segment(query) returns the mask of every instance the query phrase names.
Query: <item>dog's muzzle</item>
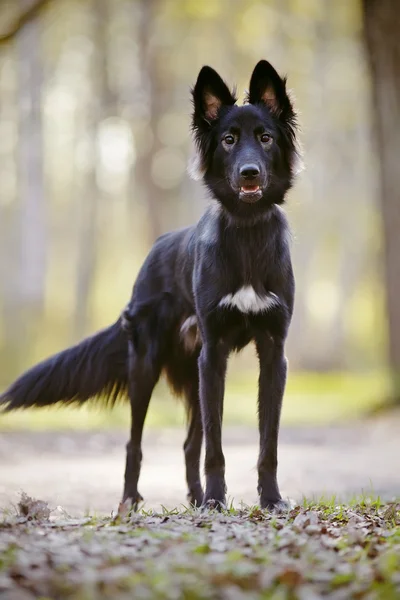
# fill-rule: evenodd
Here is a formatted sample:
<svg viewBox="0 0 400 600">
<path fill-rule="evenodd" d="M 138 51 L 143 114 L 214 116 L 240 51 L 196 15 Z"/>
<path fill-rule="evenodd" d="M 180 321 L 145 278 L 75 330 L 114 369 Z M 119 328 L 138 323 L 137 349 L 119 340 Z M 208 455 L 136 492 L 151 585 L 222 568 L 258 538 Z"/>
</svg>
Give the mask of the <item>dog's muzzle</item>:
<svg viewBox="0 0 400 600">
<path fill-rule="evenodd" d="M 240 187 L 239 196 L 240 200 L 249 203 L 253 203 L 258 201 L 262 197 L 261 176 L 260 170 L 258 166 L 254 164 L 244 164 L 240 170 Z"/>
</svg>

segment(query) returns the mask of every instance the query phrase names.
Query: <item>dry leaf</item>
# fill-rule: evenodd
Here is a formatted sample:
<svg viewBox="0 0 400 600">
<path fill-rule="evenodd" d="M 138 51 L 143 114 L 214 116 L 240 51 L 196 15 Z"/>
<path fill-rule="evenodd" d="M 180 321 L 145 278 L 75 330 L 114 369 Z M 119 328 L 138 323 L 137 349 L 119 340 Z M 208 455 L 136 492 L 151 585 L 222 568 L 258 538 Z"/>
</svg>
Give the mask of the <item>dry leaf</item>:
<svg viewBox="0 0 400 600">
<path fill-rule="evenodd" d="M 44 521 L 48 521 L 51 513 L 50 509 L 47 503 L 43 501 L 34 499 L 30 497 L 24 492 L 22 492 L 20 500 L 18 504 L 19 515 L 28 519 L 29 520 Z"/>
</svg>

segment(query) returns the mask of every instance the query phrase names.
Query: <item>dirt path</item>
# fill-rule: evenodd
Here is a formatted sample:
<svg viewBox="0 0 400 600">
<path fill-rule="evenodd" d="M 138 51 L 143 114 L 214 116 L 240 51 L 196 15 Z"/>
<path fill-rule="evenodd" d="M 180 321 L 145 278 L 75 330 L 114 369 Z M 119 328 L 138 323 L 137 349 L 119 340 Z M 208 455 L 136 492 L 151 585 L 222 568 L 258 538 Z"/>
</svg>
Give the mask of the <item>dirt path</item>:
<svg viewBox="0 0 400 600">
<path fill-rule="evenodd" d="M 20 491 L 47 501 L 54 507 L 60 505 L 72 515 L 79 516 L 86 511 L 109 514 L 117 505 L 121 494 L 124 470 L 126 433 L 113 431 L 90 433 L 0 433 L 0 507 L 9 507 L 18 500 Z M 355 424 L 350 427 L 308 428 L 283 428 L 281 433 L 279 477 L 282 493 L 299 501 L 303 495 L 335 494 L 344 499 L 364 491 L 379 494 L 387 499 L 400 494 L 399 441 L 400 419 L 396 417 Z M 161 503 L 170 508 L 185 502 L 184 467 L 182 449 L 184 430 L 147 431 L 144 443 L 144 458 L 140 490 L 149 507 L 160 508 Z M 241 500 L 250 504 L 256 502 L 256 466 L 258 443 L 257 431 L 248 429 L 226 428 L 224 436 L 228 493 L 237 505 Z"/>
</svg>

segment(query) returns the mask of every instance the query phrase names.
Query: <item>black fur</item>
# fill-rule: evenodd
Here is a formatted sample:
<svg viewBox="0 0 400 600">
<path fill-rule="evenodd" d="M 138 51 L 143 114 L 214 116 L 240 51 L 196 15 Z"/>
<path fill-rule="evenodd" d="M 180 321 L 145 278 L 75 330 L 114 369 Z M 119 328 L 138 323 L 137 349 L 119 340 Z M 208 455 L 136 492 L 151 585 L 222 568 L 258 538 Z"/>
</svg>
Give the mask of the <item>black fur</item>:
<svg viewBox="0 0 400 600">
<path fill-rule="evenodd" d="M 5 405 L 5 412 L 21 408 L 42 407 L 60 403 L 67 404 L 76 403 L 81 404 L 102 392 L 101 399 L 106 403 L 114 404 L 118 399 L 126 396 L 128 385 L 126 339 L 121 327 L 121 318 L 115 324 L 86 339 L 78 345 L 63 351 L 43 361 L 26 372 L 10 386 L 8 390 L 0 397 L 0 403 Z"/>
<path fill-rule="evenodd" d="M 161 236 L 152 247 L 135 283 L 130 302 L 115 325 L 31 369 L 15 382 L 0 398 L 6 410 L 66 402 L 81 403 L 97 395 L 113 402 L 128 388 L 132 413 L 131 437 L 128 446 L 123 499 L 136 504 L 141 498 L 137 488 L 142 456 L 141 445 L 143 427 L 153 388 L 164 371 L 174 391 L 185 399 L 189 420 L 188 435 L 184 446 L 189 497 L 192 503 L 223 505 L 225 501 L 224 458 L 221 441 L 224 388 L 228 356 L 254 340 L 260 362 L 259 405 L 260 450 L 258 464 L 258 489 L 262 507 L 274 507 L 281 499 L 276 478 L 278 430 L 287 369 L 284 346 L 293 310 L 294 282 L 290 256 L 288 223 L 280 206 L 292 184 L 297 156 L 295 115 L 284 81 L 267 61 L 260 61 L 252 74 L 247 103 L 239 108 L 234 95 L 211 67 L 203 67 L 192 93 L 194 106 L 192 126 L 198 151 L 198 164 L 213 202 L 197 225 Z M 202 490 L 199 464 L 203 433 L 206 447 L 205 467 L 206 489 Z"/>
</svg>

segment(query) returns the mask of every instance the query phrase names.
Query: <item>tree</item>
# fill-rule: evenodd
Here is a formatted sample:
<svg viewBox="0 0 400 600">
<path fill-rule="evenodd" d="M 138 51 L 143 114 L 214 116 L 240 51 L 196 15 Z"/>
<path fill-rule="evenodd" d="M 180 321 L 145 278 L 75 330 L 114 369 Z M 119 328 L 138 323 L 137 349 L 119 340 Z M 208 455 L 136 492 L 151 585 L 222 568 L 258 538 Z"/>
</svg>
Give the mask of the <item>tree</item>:
<svg viewBox="0 0 400 600">
<path fill-rule="evenodd" d="M 141 0 L 141 20 L 138 35 L 138 40 L 140 56 L 140 62 L 142 66 L 141 83 L 145 91 L 144 95 L 149 108 L 149 128 L 154 136 L 154 140 L 148 151 L 138 158 L 136 162 L 135 171 L 132 175 L 141 193 L 144 197 L 149 219 L 149 242 L 152 243 L 163 232 L 160 210 L 161 206 L 159 201 L 160 189 L 156 186 L 151 173 L 151 166 L 153 158 L 160 146 L 157 136 L 157 124 L 161 115 L 166 103 L 165 88 L 162 84 L 162 74 L 165 69 L 164 60 L 159 43 L 155 38 L 153 30 L 155 16 L 159 7 L 159 0 Z"/>
<path fill-rule="evenodd" d="M 79 190 L 79 203 L 81 214 L 81 220 L 78 240 L 79 254 L 79 261 L 77 269 L 76 297 L 76 308 L 74 316 L 73 339 L 78 339 L 87 333 L 90 313 L 89 307 L 90 295 L 93 290 L 98 250 L 97 246 L 98 232 L 98 217 L 103 195 L 96 178 L 97 158 L 97 136 L 99 124 L 108 117 L 116 113 L 117 99 L 114 94 L 109 81 L 107 60 L 108 54 L 108 46 L 107 31 L 111 7 L 107 0 L 93 0 L 88 5 L 92 15 L 92 34 L 95 50 L 92 60 L 91 69 L 92 101 L 86 108 L 85 120 L 93 157 L 93 161 L 83 183 L 83 190 Z"/>
<path fill-rule="evenodd" d="M 7 236 L 10 253 L 4 260 L 7 285 L 3 293 L 3 309 L 5 340 L 5 351 L 1 361 L 12 370 L 18 365 L 19 350 L 22 345 L 27 346 L 30 338 L 27 334 L 27 327 L 29 323 L 37 327 L 43 312 L 45 288 L 47 243 L 47 211 L 43 171 L 42 110 L 41 93 L 43 77 L 40 53 L 41 27 L 37 15 L 48 3 L 43 1 L 32 4 L 25 0 L 20 0 L 18 6 L 22 12 L 8 33 L 0 36 L 0 45 L 15 40 L 17 75 L 17 95 L 19 144 L 17 153 L 18 175 L 18 196 L 13 203 L 10 230 Z"/>
<path fill-rule="evenodd" d="M 389 357 L 394 383 L 394 399 L 400 403 L 400 234 L 400 170 L 398 164 L 398 155 L 400 148 L 400 50 L 399 38 L 400 18 L 399 6 L 397 0 L 363 0 L 363 9 L 366 45 L 372 78 L 373 100 L 373 114 L 375 118 L 376 142 L 377 155 L 380 162 L 380 193 L 384 240 L 384 257 L 387 311 L 389 331 Z"/>
</svg>

